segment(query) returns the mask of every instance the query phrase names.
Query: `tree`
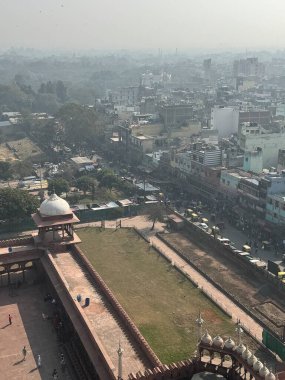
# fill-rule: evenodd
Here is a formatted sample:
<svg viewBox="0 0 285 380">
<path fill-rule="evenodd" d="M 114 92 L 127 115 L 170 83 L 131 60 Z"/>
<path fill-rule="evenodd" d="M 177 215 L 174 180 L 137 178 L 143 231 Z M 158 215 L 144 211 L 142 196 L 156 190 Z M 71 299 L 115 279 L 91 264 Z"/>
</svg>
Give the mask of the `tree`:
<svg viewBox="0 0 285 380">
<path fill-rule="evenodd" d="M 40 205 L 39 200 L 35 196 L 30 194 L 26 191 L 19 189 L 3 188 L 5 189 L 0 189 L 0 220 L 20 220 L 26 217 L 31 215 Z"/>
<path fill-rule="evenodd" d="M 69 103 L 61 107 L 58 112 L 56 116 L 60 122 L 63 128 L 64 132 L 64 140 L 68 145 L 73 144 L 77 146 L 81 143 L 82 145 L 87 144 L 93 147 L 95 139 L 103 135 L 103 124 L 98 122 L 98 118 L 95 109 L 84 106 L 81 106 L 73 103 Z"/>
<path fill-rule="evenodd" d="M 8 162 L 4 161 L 0 161 L 0 179 L 5 180 L 9 179 L 11 176 L 11 164 Z"/>
<path fill-rule="evenodd" d="M 82 176 L 78 178 L 77 183 L 77 187 L 83 192 L 85 196 L 88 191 L 92 191 L 92 198 L 94 198 L 95 190 L 96 184 L 97 186 L 97 182 L 94 178 L 87 176 Z"/>
<path fill-rule="evenodd" d="M 100 183 L 100 187 L 105 187 L 111 190 L 118 182 L 118 179 L 113 170 L 108 168 L 105 168 L 99 172 L 97 176 L 98 179 Z"/>
<path fill-rule="evenodd" d="M 66 101 L 67 97 L 67 90 L 65 86 L 61 80 L 58 80 L 56 84 L 56 93 L 58 100 L 62 103 L 64 103 Z"/>
<path fill-rule="evenodd" d="M 50 192 L 54 192 L 59 195 L 63 194 L 61 193 L 65 193 L 69 192 L 70 187 L 68 182 L 65 179 L 61 178 L 57 178 L 48 181 L 48 191 Z"/>
<path fill-rule="evenodd" d="M 163 212 L 163 208 L 162 208 L 160 203 L 155 203 L 157 204 L 153 204 L 149 209 L 148 207 L 148 220 L 152 221 L 153 223 L 151 230 L 153 230 L 156 222 L 159 221 L 163 221 L 164 214 Z"/>
<path fill-rule="evenodd" d="M 12 172 L 15 177 L 20 178 L 21 178 L 32 175 L 34 171 L 32 166 L 31 162 L 27 161 L 15 161 L 12 165 Z"/>
</svg>

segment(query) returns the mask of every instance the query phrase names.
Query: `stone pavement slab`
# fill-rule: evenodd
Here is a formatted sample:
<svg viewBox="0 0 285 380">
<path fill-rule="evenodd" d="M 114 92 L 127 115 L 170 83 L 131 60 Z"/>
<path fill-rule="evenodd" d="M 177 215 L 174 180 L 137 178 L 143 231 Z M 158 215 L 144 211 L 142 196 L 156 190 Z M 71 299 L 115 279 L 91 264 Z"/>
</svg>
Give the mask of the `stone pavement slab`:
<svg viewBox="0 0 285 380">
<path fill-rule="evenodd" d="M 17 295 L 12 297 L 8 295 L 8 288 L 0 288 L 0 379 L 11 380 L 50 380 L 52 371 L 56 368 L 60 374 L 60 366 L 58 357 L 59 349 L 56 339 L 56 335 L 50 321 L 43 319 L 42 313 L 49 314 L 49 305 L 45 304 L 43 300 L 44 295 L 41 289 L 41 285 L 34 285 L 24 288 L 17 289 Z M 42 366 L 39 370 L 36 365 L 36 358 L 39 353 L 42 359 Z M 27 353 L 26 360 L 23 361 L 22 349 L 26 345 Z M 65 376 L 61 375 L 59 380 L 68 380 L 68 375 Z M 9 325 L 8 318 L 9 313 L 12 317 L 12 325 Z"/>
</svg>

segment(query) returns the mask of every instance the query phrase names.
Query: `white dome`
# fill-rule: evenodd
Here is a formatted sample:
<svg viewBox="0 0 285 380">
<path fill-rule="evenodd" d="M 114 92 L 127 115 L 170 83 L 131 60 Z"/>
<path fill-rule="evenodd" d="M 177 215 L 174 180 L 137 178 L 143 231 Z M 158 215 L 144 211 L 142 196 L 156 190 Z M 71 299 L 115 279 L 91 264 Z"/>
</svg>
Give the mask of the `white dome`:
<svg viewBox="0 0 285 380">
<path fill-rule="evenodd" d="M 201 342 L 202 340 L 202 343 L 209 345 L 213 344 L 212 343 L 212 338 L 209 334 L 207 330 L 206 332 L 202 337 Z"/>
<path fill-rule="evenodd" d="M 43 216 L 59 216 L 69 214 L 72 212 L 68 203 L 63 199 L 59 197 L 55 194 L 51 194 L 49 198 L 43 201 L 39 209 L 40 214 Z"/>
<path fill-rule="evenodd" d="M 276 380 L 276 376 L 270 371 L 270 373 L 265 376 L 265 380 Z"/>
<path fill-rule="evenodd" d="M 257 359 L 255 355 L 253 353 L 247 360 L 248 364 L 252 366 L 257 362 Z"/>
<path fill-rule="evenodd" d="M 248 359 L 251 355 L 251 351 L 246 348 L 246 350 L 242 353 L 242 357 L 244 360 L 248 360 Z"/>
<path fill-rule="evenodd" d="M 246 347 L 241 343 L 237 346 L 236 351 L 237 353 L 241 355 L 246 349 Z"/>
<path fill-rule="evenodd" d="M 261 363 L 258 359 L 258 361 L 254 363 L 253 368 L 255 371 L 259 371 L 263 366 L 262 361 Z"/>
<path fill-rule="evenodd" d="M 235 346 L 235 342 L 233 341 L 231 337 L 229 337 L 225 342 L 224 346 L 226 349 L 233 350 Z"/>
<path fill-rule="evenodd" d="M 267 377 L 265 376 L 269 375 L 269 371 L 267 367 L 265 366 L 263 366 L 259 371 L 260 376 L 263 377 Z"/>
<path fill-rule="evenodd" d="M 220 347 L 220 348 L 223 347 L 224 343 L 223 339 L 219 336 L 216 336 L 213 340 L 213 346 Z"/>
</svg>

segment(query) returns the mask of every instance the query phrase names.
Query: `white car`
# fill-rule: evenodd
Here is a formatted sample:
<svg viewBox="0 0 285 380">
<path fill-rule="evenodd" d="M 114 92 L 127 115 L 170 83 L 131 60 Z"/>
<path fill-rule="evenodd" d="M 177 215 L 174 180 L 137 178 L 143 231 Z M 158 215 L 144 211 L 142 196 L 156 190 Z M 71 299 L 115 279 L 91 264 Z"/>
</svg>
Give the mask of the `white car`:
<svg viewBox="0 0 285 380">
<path fill-rule="evenodd" d="M 205 230 L 208 230 L 209 227 L 208 226 L 206 223 L 200 223 L 199 226 L 200 227 Z"/>
</svg>

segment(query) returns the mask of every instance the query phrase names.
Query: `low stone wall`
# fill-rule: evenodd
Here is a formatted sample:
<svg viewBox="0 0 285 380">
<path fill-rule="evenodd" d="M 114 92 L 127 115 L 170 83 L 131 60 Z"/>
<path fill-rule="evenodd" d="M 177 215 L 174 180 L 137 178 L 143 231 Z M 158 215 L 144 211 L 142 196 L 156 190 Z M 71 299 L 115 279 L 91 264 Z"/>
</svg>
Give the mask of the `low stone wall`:
<svg viewBox="0 0 285 380">
<path fill-rule="evenodd" d="M 255 264 L 251 263 L 243 257 L 234 252 L 227 246 L 221 243 L 210 234 L 206 232 L 200 228 L 183 216 L 176 212 L 171 210 L 171 211 L 177 215 L 185 221 L 184 230 L 193 236 L 193 240 L 195 244 L 200 245 L 206 244 L 210 248 L 216 250 L 220 254 L 225 256 L 229 259 L 236 262 L 239 266 L 243 266 L 247 270 L 249 270 L 262 281 L 266 281 L 273 285 L 280 294 L 281 297 L 284 297 L 285 293 L 285 284 L 272 274 L 265 269 L 256 266 Z M 200 248 L 204 248 L 203 246 Z"/>
<path fill-rule="evenodd" d="M 16 238 L 4 240 L 0 240 L 0 248 L 11 247 L 16 246 L 27 245 L 31 245 L 35 242 L 34 241 L 32 237 L 24 237 L 20 238 Z"/>
<path fill-rule="evenodd" d="M 123 323 L 126 328 L 130 333 L 138 345 L 144 353 L 150 362 L 154 367 L 162 364 L 159 359 L 149 345 L 136 326 L 106 284 L 101 277 L 96 271 L 80 249 L 75 245 L 73 249 L 77 256 L 81 260 L 91 276 L 98 286 L 100 290 L 108 300 Z"/>
</svg>

